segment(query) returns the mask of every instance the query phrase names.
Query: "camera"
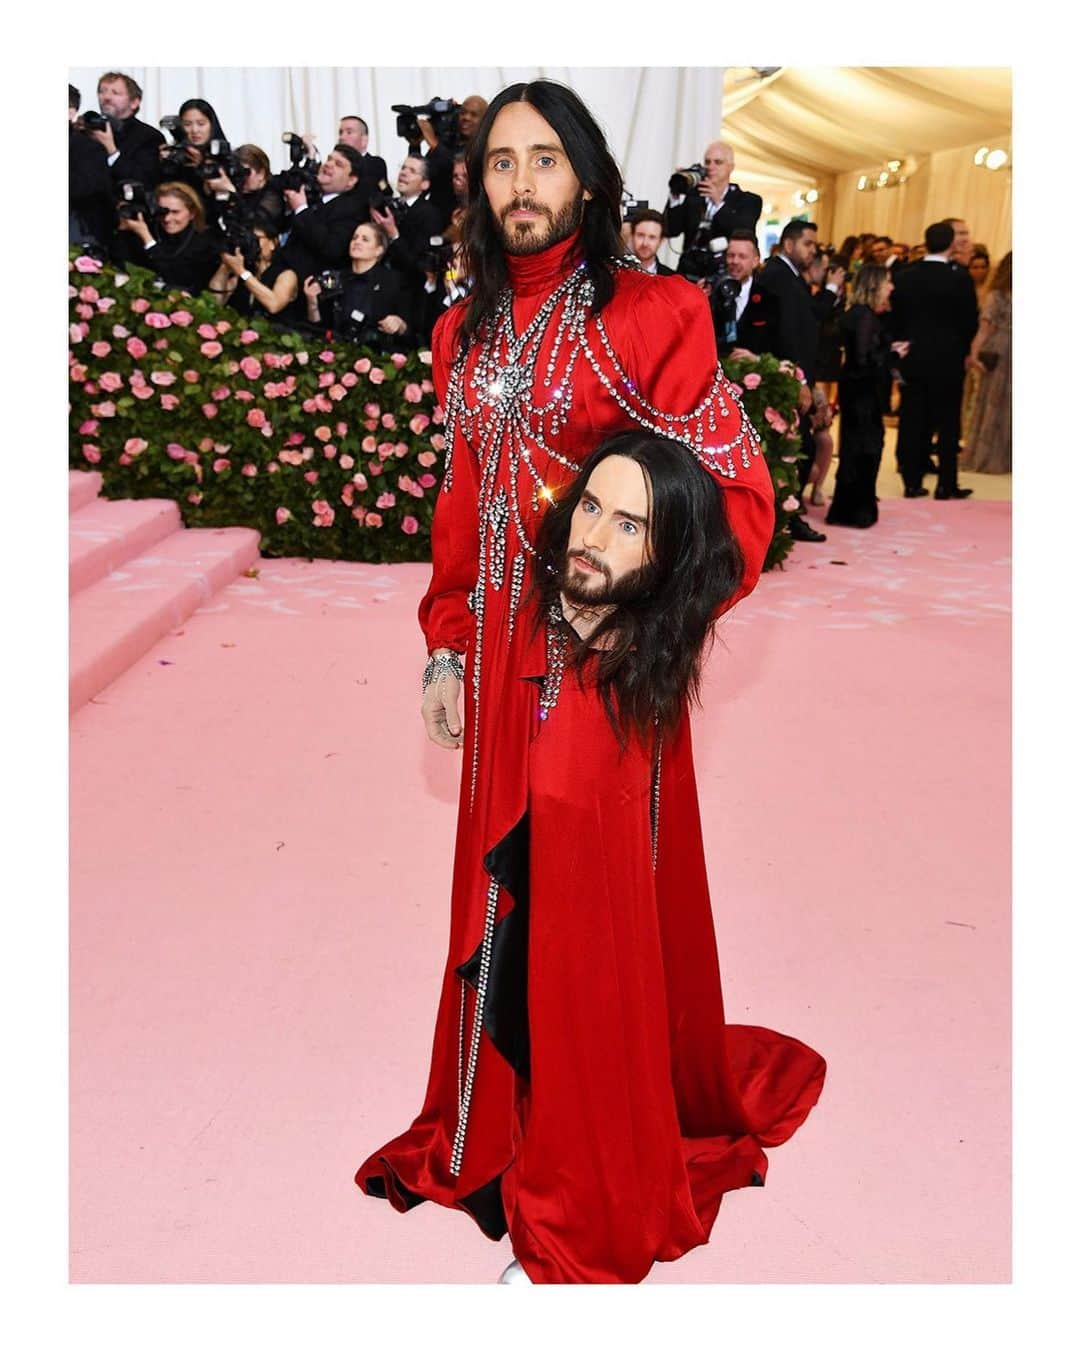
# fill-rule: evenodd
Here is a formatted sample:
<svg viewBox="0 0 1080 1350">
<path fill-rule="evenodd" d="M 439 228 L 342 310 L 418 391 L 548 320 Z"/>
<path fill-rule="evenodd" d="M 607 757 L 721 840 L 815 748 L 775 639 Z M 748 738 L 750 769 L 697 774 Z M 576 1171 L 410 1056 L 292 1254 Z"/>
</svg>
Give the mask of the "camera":
<svg viewBox="0 0 1080 1350">
<path fill-rule="evenodd" d="M 385 180 L 381 180 L 372 191 L 369 200 L 369 208 L 384 213 L 389 210 L 399 224 L 404 216 L 406 209 L 406 204 L 400 197 L 393 194 Z"/>
<path fill-rule="evenodd" d="M 460 109 L 454 101 L 435 97 L 424 106 L 391 105 L 391 110 L 397 114 L 396 134 L 407 141 L 410 146 L 418 144 L 423 138 L 417 119 L 422 117 L 430 121 L 433 130 L 440 144 L 451 150 L 461 142 L 459 123 Z"/>
<path fill-rule="evenodd" d="M 318 179 L 318 162 L 310 156 L 302 137 L 291 131 L 282 134 L 282 142 L 289 146 L 290 167 L 281 174 L 280 181 L 283 190 L 305 190 L 310 205 L 320 201 L 322 194 Z"/>
<path fill-rule="evenodd" d="M 712 294 L 718 293 L 725 304 L 732 302 L 739 292 L 741 285 L 728 276 L 725 254 L 728 240 L 722 236 L 706 241 L 702 241 L 703 229 L 699 228 L 698 235 L 692 247 L 684 251 L 680 263 L 680 273 L 692 282 L 707 281 Z"/>
<path fill-rule="evenodd" d="M 647 200 L 636 199 L 625 189 L 622 194 L 621 211 L 621 223 L 627 223 L 638 213 L 649 209 L 649 204 Z"/>
<path fill-rule="evenodd" d="M 188 143 L 182 128 L 180 117 L 173 115 L 167 115 L 159 119 L 159 127 L 171 137 L 172 143 L 160 157 L 162 172 L 167 168 L 177 170 L 189 167 L 191 162 L 186 153 Z"/>
<path fill-rule="evenodd" d="M 446 239 L 441 235 L 434 235 L 429 237 L 427 248 L 418 255 L 417 264 L 423 271 L 432 273 L 438 276 L 444 272 L 450 264 L 454 251 L 454 244 Z"/>
<path fill-rule="evenodd" d="M 704 166 L 699 163 L 685 168 L 675 170 L 669 180 L 669 191 L 674 195 L 685 195 L 694 191 L 701 182 L 705 180 L 706 174 Z"/>
<path fill-rule="evenodd" d="M 241 252 L 246 269 L 254 270 L 260 258 L 261 251 L 259 237 L 253 232 L 253 223 L 243 202 L 235 196 L 229 196 L 223 208 L 219 224 L 221 232 L 220 253 Z"/>
<path fill-rule="evenodd" d="M 242 192 L 244 183 L 251 170 L 234 155 L 228 142 L 223 140 L 211 140 L 197 171 L 199 177 L 205 182 L 225 174 L 233 184 L 238 192 Z"/>
<path fill-rule="evenodd" d="M 97 111 L 87 110 L 82 116 L 81 121 L 82 129 L 87 132 L 108 130 L 110 126 L 109 118 Z"/>
<path fill-rule="evenodd" d="M 156 199 L 143 183 L 126 179 L 119 184 L 116 197 L 116 211 L 119 219 L 133 220 L 140 216 L 149 226 L 161 213 Z"/>
<path fill-rule="evenodd" d="M 330 300 L 335 299 L 344 292 L 344 282 L 342 272 L 337 269 L 325 269 L 315 274 L 315 278 L 321 289 L 321 297 Z"/>
</svg>

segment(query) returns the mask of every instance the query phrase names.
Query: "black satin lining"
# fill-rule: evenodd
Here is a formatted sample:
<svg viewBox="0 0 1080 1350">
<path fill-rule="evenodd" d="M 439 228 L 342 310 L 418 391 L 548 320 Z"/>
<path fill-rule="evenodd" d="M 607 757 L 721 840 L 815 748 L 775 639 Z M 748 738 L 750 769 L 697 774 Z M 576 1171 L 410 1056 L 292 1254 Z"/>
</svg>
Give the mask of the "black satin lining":
<svg viewBox="0 0 1080 1350">
<path fill-rule="evenodd" d="M 764 1186 L 765 1183 L 763 1177 L 756 1171 L 754 1171 L 751 1176 L 750 1185 L 759 1187 Z"/>
<path fill-rule="evenodd" d="M 396 1172 L 394 1172 L 394 1186 L 403 1199 L 407 1211 L 425 1201 L 426 1197 L 407 1188 L 401 1181 Z M 365 1179 L 365 1189 L 367 1194 L 379 1198 L 388 1199 L 385 1178 L 378 1175 L 373 1175 Z M 383 1158 L 384 1165 L 390 1167 Z"/>
<path fill-rule="evenodd" d="M 529 818 L 527 810 L 517 823 L 483 858 L 484 868 L 514 899 L 514 907 L 495 923 L 482 1026 L 495 1046 L 515 1071 L 524 1079 L 530 1078 L 527 994 L 529 845 Z M 456 972 L 475 989 L 479 976 L 482 942 L 470 957 L 456 968 Z"/>
<path fill-rule="evenodd" d="M 467 1196 L 461 1197 L 458 1202 L 472 1216 L 484 1235 L 495 1241 L 500 1240 L 508 1231 L 506 1217 L 501 1195 L 501 1173 Z M 393 1174 L 395 1187 L 404 1201 L 406 1211 L 426 1201 L 426 1197 L 407 1188 L 384 1158 L 383 1163 Z M 366 1177 L 364 1189 L 367 1195 L 388 1200 L 385 1177 L 378 1175 Z"/>
</svg>

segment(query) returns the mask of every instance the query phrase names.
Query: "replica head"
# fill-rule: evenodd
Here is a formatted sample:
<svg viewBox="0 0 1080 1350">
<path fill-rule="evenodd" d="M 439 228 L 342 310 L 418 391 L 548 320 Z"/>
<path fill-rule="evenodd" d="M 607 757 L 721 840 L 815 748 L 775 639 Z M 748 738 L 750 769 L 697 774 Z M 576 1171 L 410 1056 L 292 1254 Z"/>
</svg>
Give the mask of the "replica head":
<svg viewBox="0 0 1080 1350">
<path fill-rule="evenodd" d="M 632 730 L 647 739 L 657 719 L 664 730 L 675 726 L 687 698 L 697 697 L 701 666 L 717 610 L 732 599 L 743 577 L 743 560 L 716 483 L 682 444 L 649 433 L 632 431 L 608 439 L 587 457 L 578 475 L 546 512 L 537 535 L 536 586 L 543 614 L 553 602 L 600 614 L 600 622 L 567 660 L 580 667 L 592 653 L 598 656 L 597 687 L 614 729 L 624 743 Z"/>
<path fill-rule="evenodd" d="M 620 234 L 622 178 L 600 128 L 578 96 L 570 89 L 549 79 L 515 84 L 500 92 L 487 108 L 467 148 L 468 205 L 465 230 L 466 269 L 474 280 L 473 296 L 462 332 L 466 342 L 482 320 L 494 314 L 498 292 L 508 283 L 506 256 L 540 253 L 580 230 L 580 251 L 595 289 L 594 309 L 599 311 L 613 295 L 612 260 L 624 252 Z"/>
</svg>

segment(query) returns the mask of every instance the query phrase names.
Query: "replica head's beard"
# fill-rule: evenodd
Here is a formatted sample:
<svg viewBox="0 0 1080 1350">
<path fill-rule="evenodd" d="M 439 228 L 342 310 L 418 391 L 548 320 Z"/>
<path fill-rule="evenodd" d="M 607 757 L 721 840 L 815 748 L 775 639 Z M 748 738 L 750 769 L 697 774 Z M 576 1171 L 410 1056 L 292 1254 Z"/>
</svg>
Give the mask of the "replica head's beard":
<svg viewBox="0 0 1080 1350">
<path fill-rule="evenodd" d="M 562 594 L 572 605 L 593 609 L 620 605 L 644 595 L 654 582 L 654 566 L 648 562 L 617 579 L 613 579 L 609 568 L 598 558 L 585 549 L 568 549 L 559 570 L 559 583 Z M 582 558 L 597 569 L 599 576 L 603 578 L 602 584 L 593 584 L 589 578 L 571 566 L 572 559 Z"/>
<path fill-rule="evenodd" d="M 500 212 L 499 222 L 505 251 L 511 255 L 521 256 L 540 252 L 569 237 L 580 225 L 584 209 L 584 188 L 579 188 L 578 193 L 555 214 L 540 202 L 515 199 Z M 513 210 L 527 210 L 539 212 L 549 223 L 546 232 L 538 229 L 539 221 L 512 222 L 507 219 Z"/>
</svg>

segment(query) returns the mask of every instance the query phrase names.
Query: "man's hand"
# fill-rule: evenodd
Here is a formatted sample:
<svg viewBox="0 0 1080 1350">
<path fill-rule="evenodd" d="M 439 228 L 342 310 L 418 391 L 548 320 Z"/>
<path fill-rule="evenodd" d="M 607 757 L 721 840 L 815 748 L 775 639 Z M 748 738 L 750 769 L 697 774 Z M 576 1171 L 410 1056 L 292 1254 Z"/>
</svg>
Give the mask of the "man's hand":
<svg viewBox="0 0 1080 1350">
<path fill-rule="evenodd" d="M 697 185 L 697 190 L 700 195 L 707 197 L 715 203 L 719 203 L 726 190 L 726 184 L 722 185 L 714 183 L 708 179 L 704 179 Z"/>
<path fill-rule="evenodd" d="M 740 347 L 735 347 L 730 352 L 727 359 L 735 361 L 746 360 L 756 361 L 758 358 L 757 354 Z"/>
<path fill-rule="evenodd" d="M 133 218 L 125 217 L 119 219 L 117 226 L 119 230 L 131 232 L 137 235 L 144 244 L 150 242 L 153 236 L 141 214 Z"/>
<path fill-rule="evenodd" d="M 449 672 L 440 671 L 424 693 L 421 710 L 424 723 L 429 739 L 441 748 L 460 749 L 463 744 L 463 729 L 460 709 L 461 699 L 461 682 Z"/>
<path fill-rule="evenodd" d="M 205 186 L 211 193 L 219 193 L 236 194 L 236 187 L 224 172 L 214 178 L 206 180 Z"/>
<path fill-rule="evenodd" d="M 910 350 L 910 343 L 907 339 L 891 342 L 890 350 L 899 356 L 901 359 L 906 358 Z"/>
<path fill-rule="evenodd" d="M 395 315 L 388 315 L 378 322 L 377 326 L 380 331 L 392 335 L 403 334 L 407 328 L 407 323 L 402 317 Z"/>
<path fill-rule="evenodd" d="M 297 189 L 285 188 L 283 195 L 290 210 L 295 213 L 298 207 L 308 207 L 307 197 L 305 188 L 301 187 Z"/>
<path fill-rule="evenodd" d="M 826 275 L 826 285 L 836 285 L 841 293 L 844 289 L 846 280 L 846 268 L 842 265 L 836 265 L 829 268 Z"/>
<path fill-rule="evenodd" d="M 246 265 L 243 255 L 238 248 L 234 253 L 222 253 L 220 256 L 223 263 L 232 273 L 238 276 L 246 269 Z"/>
<path fill-rule="evenodd" d="M 101 130 L 94 130 L 89 132 L 88 135 L 102 145 L 110 156 L 116 152 L 117 148 L 113 131 L 111 125 L 107 125 L 105 129 Z"/>
<path fill-rule="evenodd" d="M 384 230 L 391 241 L 399 239 L 399 230 L 393 213 L 389 208 L 383 212 L 371 207 L 370 213 L 372 220 Z"/>
</svg>

